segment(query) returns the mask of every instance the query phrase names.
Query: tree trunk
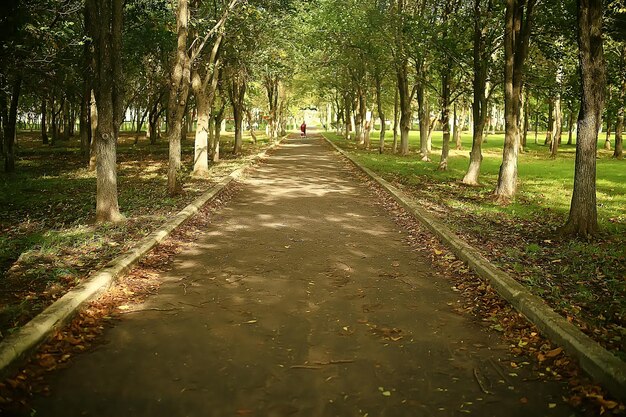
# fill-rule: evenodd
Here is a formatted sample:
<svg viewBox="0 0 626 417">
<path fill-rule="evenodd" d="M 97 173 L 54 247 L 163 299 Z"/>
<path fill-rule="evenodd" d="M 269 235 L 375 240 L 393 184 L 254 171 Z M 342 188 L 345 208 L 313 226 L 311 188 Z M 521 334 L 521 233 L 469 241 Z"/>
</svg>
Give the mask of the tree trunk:
<svg viewBox="0 0 626 417">
<path fill-rule="evenodd" d="M 15 149 L 14 147 L 16 134 L 17 116 L 17 111 L 22 84 L 22 80 L 21 76 L 17 76 L 11 87 L 11 94 L 7 120 L 3 120 L 4 135 L 3 133 L 3 149 L 5 160 L 4 170 L 8 173 L 15 171 Z"/>
<path fill-rule="evenodd" d="M 250 135 L 255 145 L 257 144 L 258 140 L 254 131 L 251 110 L 248 108 L 246 108 L 246 117 L 248 125 Z"/>
<path fill-rule="evenodd" d="M 569 217 L 561 232 L 566 235 L 588 236 L 595 235 L 598 231 L 596 197 L 596 154 L 598 134 L 600 128 L 602 111 L 604 106 L 606 77 L 602 35 L 603 0 L 578 0 L 578 36 L 580 72 L 582 92 L 581 97 L 581 105 L 578 121 L 578 134 L 576 146 L 574 185 Z"/>
<path fill-rule="evenodd" d="M 559 67 L 557 71 L 557 76 L 556 81 L 558 90 L 556 96 L 554 100 L 554 113 L 552 131 L 552 135 L 551 158 L 556 158 L 558 151 L 559 144 L 561 143 L 562 127 L 561 97 L 562 71 L 562 67 Z"/>
<path fill-rule="evenodd" d="M 472 149 L 470 153 L 470 164 L 462 182 L 469 185 L 478 185 L 481 164 L 483 159 L 481 147 L 483 142 L 483 134 L 487 116 L 487 100 L 486 91 L 487 73 L 489 62 L 489 57 L 486 51 L 485 39 L 486 27 L 481 23 L 482 9 L 482 5 L 481 0 L 474 0 L 474 22 L 473 65 L 474 72 L 473 77 L 473 97 L 472 110 L 473 128 Z"/>
<path fill-rule="evenodd" d="M 221 107 L 213 116 L 215 129 L 213 144 L 211 154 L 213 162 L 218 162 L 220 159 L 220 143 L 222 127 L 221 128 L 224 113 L 225 109 L 225 105 L 223 103 Z"/>
<path fill-rule="evenodd" d="M 422 82 L 419 82 L 416 86 L 416 95 L 418 106 L 418 114 L 420 134 L 420 152 L 422 156 L 421 161 L 430 161 L 429 153 L 430 149 L 428 145 L 428 132 L 430 120 L 429 116 L 428 105 L 425 101 L 425 97 L 424 86 Z"/>
<path fill-rule="evenodd" d="M 90 97 L 89 118 L 90 122 L 91 134 L 89 162 L 89 171 L 96 171 L 97 156 L 96 147 L 96 132 L 98 124 L 98 114 L 95 97 L 93 88 L 90 93 Z"/>
<path fill-rule="evenodd" d="M 409 89 L 407 63 L 405 60 L 399 67 L 397 71 L 397 75 L 400 110 L 401 115 L 400 118 L 400 153 L 404 156 L 409 154 L 409 135 L 411 124 L 411 99 Z"/>
<path fill-rule="evenodd" d="M 190 79 L 190 59 L 187 49 L 188 27 L 189 17 L 188 0 L 179 0 L 176 12 L 177 32 L 177 45 L 176 56 L 171 74 L 170 94 L 169 98 L 167 120 L 167 131 L 169 143 L 168 186 L 168 191 L 169 195 L 174 195 L 178 193 L 181 187 L 178 181 L 178 172 L 181 167 L 181 155 L 182 149 L 181 145 L 182 123 L 185 112 L 189 89 Z"/>
<path fill-rule="evenodd" d="M 552 143 L 553 139 L 552 135 L 554 127 L 554 98 L 551 97 L 549 100 L 548 111 L 548 123 L 546 131 L 546 136 L 544 141 L 544 145 L 548 146 L 550 148 L 552 147 Z"/>
<path fill-rule="evenodd" d="M 210 106 L 208 102 L 208 98 L 195 93 L 197 109 L 197 124 L 195 136 L 194 153 L 194 166 L 192 175 L 199 177 L 203 177 L 208 175 L 208 170 L 209 132 Z"/>
<path fill-rule="evenodd" d="M 240 73 L 233 76 L 233 78 L 229 84 L 229 92 L 233 113 L 235 136 L 234 141 L 233 152 L 236 156 L 241 152 L 243 143 L 242 131 L 243 127 L 244 103 L 247 85 L 244 74 Z"/>
<path fill-rule="evenodd" d="M 531 29 L 532 15 L 535 0 L 507 0 L 506 5 L 504 42 L 505 50 L 505 69 L 504 73 L 505 85 L 505 137 L 503 151 L 503 159 L 500 167 L 497 187 L 495 191 L 496 198 L 502 202 L 508 202 L 514 197 L 517 187 L 517 164 L 520 139 L 519 130 L 521 91 L 524 62 L 528 53 L 528 47 Z"/>
<path fill-rule="evenodd" d="M 48 138 L 46 121 L 47 113 L 47 102 L 46 98 L 43 98 L 41 102 L 41 130 L 42 144 L 46 145 L 49 144 L 49 138 Z"/>
<path fill-rule="evenodd" d="M 116 153 L 116 147 L 119 128 L 123 115 L 123 100 L 120 88 L 122 83 L 121 70 L 121 45 L 123 9 L 123 0 L 87 0 L 86 5 L 89 18 L 87 27 L 88 33 L 93 42 L 94 58 L 94 92 L 98 115 L 98 121 L 95 138 L 97 159 L 96 166 L 97 177 L 96 216 L 96 222 L 120 222 L 125 218 L 119 211 L 117 188 Z"/>
<path fill-rule="evenodd" d="M 351 124 L 351 115 L 352 111 L 351 104 L 351 100 L 347 92 L 344 96 L 344 123 L 345 127 L 344 132 L 344 136 L 346 140 L 350 140 L 350 134 L 352 125 Z"/>
<path fill-rule="evenodd" d="M 607 119 L 607 127 L 605 139 L 604 148 L 606 150 L 611 150 L 610 134 L 611 132 L 611 121 L 608 117 Z"/>
<path fill-rule="evenodd" d="M 91 141 L 91 129 L 89 119 L 90 96 L 91 90 L 88 83 L 84 82 L 83 94 L 81 97 L 79 124 L 80 136 L 80 144 L 81 154 L 85 162 L 88 162 L 89 158 Z"/>
<path fill-rule="evenodd" d="M 438 169 L 443 171 L 447 170 L 448 162 L 450 138 L 450 73 L 452 69 L 451 63 L 448 63 L 441 74 L 442 92 L 442 110 L 440 122 L 441 122 L 443 131 L 443 136 L 442 151 Z"/>
<path fill-rule="evenodd" d="M 399 116 L 399 94 L 398 89 L 395 89 L 394 104 L 394 114 L 393 133 L 393 137 L 392 152 L 393 154 L 397 153 L 398 138 Z"/>
<path fill-rule="evenodd" d="M 524 151 L 527 147 L 527 135 L 529 128 L 530 123 L 529 120 L 530 113 L 529 108 L 530 101 L 529 90 L 526 86 L 525 93 L 524 107 L 523 124 L 522 140 L 521 147 L 521 151 Z"/>
<path fill-rule="evenodd" d="M 385 119 L 384 110 L 382 102 L 382 83 L 380 74 L 376 74 L 376 80 L 375 78 L 376 86 L 376 96 L 377 110 L 381 125 L 380 127 L 379 144 L 379 155 L 384 153 L 385 142 L 386 126 Z"/>
<path fill-rule="evenodd" d="M 626 95 L 626 42 L 622 42 L 621 46 L 619 75 L 620 87 L 620 105 L 617 112 L 617 120 L 615 130 L 615 143 L 613 155 L 613 158 L 623 159 L 623 138 L 622 136 L 624 124 L 624 119 Z"/>
<path fill-rule="evenodd" d="M 567 145 L 572 145 L 573 136 L 574 118 L 574 111 L 571 107 L 570 109 L 568 119 L 568 138 Z"/>
<path fill-rule="evenodd" d="M 458 118 L 457 113 L 457 108 L 456 101 L 453 108 L 453 117 L 454 121 L 453 126 L 453 139 L 455 143 L 455 149 L 458 150 L 462 150 L 461 133 L 461 125 Z M 462 111 L 462 118 L 464 118 L 464 111 Z"/>
</svg>

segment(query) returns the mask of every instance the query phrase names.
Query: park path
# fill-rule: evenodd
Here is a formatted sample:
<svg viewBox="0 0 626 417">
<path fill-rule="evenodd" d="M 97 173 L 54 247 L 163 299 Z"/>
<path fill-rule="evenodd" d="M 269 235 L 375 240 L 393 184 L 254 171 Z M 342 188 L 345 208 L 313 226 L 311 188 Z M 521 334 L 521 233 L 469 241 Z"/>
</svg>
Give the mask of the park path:
<svg viewBox="0 0 626 417">
<path fill-rule="evenodd" d="M 426 260 L 403 242 L 403 234 L 369 190 L 319 136 L 306 139 L 289 139 L 249 176 L 231 202 L 219 210 L 205 234 L 178 255 L 171 270 L 164 274 L 160 292 L 148 300 L 143 310 L 127 315 L 105 334 L 106 343 L 74 359 L 72 365 L 51 377 L 51 396 L 35 401 L 37 416 L 205 416 L 395 416 L 455 416 L 469 414 L 479 416 L 568 416 L 573 413 L 562 403 L 563 386 L 531 379 L 524 369 L 511 369 L 509 355 L 498 336 L 452 310 L 457 299 L 448 282 L 429 271 Z"/>
</svg>

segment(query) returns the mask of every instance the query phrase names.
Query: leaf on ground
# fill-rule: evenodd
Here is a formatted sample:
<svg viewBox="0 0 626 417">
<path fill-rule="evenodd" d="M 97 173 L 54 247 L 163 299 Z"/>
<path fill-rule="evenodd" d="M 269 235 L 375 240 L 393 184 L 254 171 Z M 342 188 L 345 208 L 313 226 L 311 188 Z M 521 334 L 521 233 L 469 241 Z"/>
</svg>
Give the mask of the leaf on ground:
<svg viewBox="0 0 626 417">
<path fill-rule="evenodd" d="M 553 358 L 557 356 L 563 352 L 563 349 L 560 347 L 558 347 L 546 353 L 545 352 L 545 357 L 548 358 Z"/>
</svg>

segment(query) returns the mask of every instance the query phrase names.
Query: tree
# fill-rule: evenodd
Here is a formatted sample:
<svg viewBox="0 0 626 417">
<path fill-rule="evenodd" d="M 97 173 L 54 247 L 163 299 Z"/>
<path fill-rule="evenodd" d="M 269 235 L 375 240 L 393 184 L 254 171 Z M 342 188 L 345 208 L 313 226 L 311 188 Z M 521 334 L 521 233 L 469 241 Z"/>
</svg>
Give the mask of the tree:
<svg viewBox="0 0 626 417">
<path fill-rule="evenodd" d="M 116 145 L 123 114 L 123 93 L 121 89 L 122 69 L 121 57 L 122 35 L 123 0 L 86 0 L 87 17 L 87 32 L 92 40 L 94 77 L 93 87 L 98 114 L 98 122 L 95 138 L 97 162 L 96 222 L 121 222 L 125 217 L 119 212 L 117 189 Z"/>
<path fill-rule="evenodd" d="M 499 201 L 506 202 L 514 197 L 517 187 L 517 163 L 520 139 L 520 108 L 522 88 L 524 63 L 528 54 L 533 12 L 536 0 L 506 0 L 504 43 L 505 64 L 504 69 L 505 117 L 505 137 L 502 163 L 500 167 L 498 181 L 495 194 Z"/>
<path fill-rule="evenodd" d="M 574 186 L 568 220 L 561 230 L 562 234 L 581 236 L 585 237 L 594 235 L 598 232 L 596 194 L 596 151 L 598 135 L 605 98 L 606 73 L 603 47 L 602 28 L 603 4 L 602 0 L 578 0 L 578 37 L 581 90 L 581 106 L 578 119 L 578 133 L 576 147 Z"/>
<path fill-rule="evenodd" d="M 483 159 L 482 152 L 483 134 L 485 127 L 488 111 L 488 101 L 489 95 L 487 88 L 489 69 L 492 62 L 493 51 L 488 47 L 495 37 L 494 31 L 489 29 L 492 25 L 487 24 L 494 10 L 493 0 L 474 0 L 473 26 L 474 30 L 473 37 L 473 100 L 472 104 L 473 126 L 472 148 L 470 154 L 470 161 L 468 169 L 463 179 L 463 184 L 477 185 L 480 172 L 480 167 Z"/>
</svg>

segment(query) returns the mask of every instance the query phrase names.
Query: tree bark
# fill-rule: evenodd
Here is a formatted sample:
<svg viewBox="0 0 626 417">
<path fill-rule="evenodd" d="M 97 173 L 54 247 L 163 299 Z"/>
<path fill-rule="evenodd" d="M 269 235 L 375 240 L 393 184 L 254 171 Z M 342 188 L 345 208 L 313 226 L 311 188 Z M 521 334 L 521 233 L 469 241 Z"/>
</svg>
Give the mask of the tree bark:
<svg viewBox="0 0 626 417">
<path fill-rule="evenodd" d="M 187 50 L 187 46 L 189 15 L 188 0 L 179 0 L 176 12 L 177 32 L 177 48 L 173 68 L 171 73 L 170 88 L 170 94 L 168 106 L 167 122 L 168 124 L 167 129 L 169 144 L 168 185 L 168 191 L 169 195 L 174 195 L 179 192 L 181 185 L 178 181 L 178 172 L 181 167 L 181 142 L 182 124 L 187 102 L 190 82 L 190 70 L 191 60 Z"/>
<path fill-rule="evenodd" d="M 473 127 L 472 148 L 470 154 L 470 164 L 462 182 L 469 185 L 478 185 L 481 164 L 483 159 L 482 152 L 483 134 L 487 116 L 487 102 L 486 87 L 488 67 L 489 63 L 485 44 L 486 28 L 482 23 L 481 18 L 482 12 L 482 0 L 474 0 L 474 33 L 473 56 L 473 96 L 472 111 Z"/>
<path fill-rule="evenodd" d="M 215 130 L 213 144 L 211 152 L 212 160 L 214 162 L 218 162 L 220 159 L 220 148 L 221 130 L 221 126 L 225 109 L 225 104 L 222 104 L 219 110 L 214 113 L 213 116 Z"/>
<path fill-rule="evenodd" d="M 381 125 L 380 127 L 379 144 L 379 155 L 384 153 L 385 142 L 386 126 L 385 119 L 384 110 L 382 102 L 382 83 L 380 74 L 376 74 L 375 80 L 376 86 L 376 96 L 377 110 Z"/>
<path fill-rule="evenodd" d="M 600 127 L 605 98 L 606 73 L 603 49 L 602 28 L 603 4 L 602 0 L 578 0 L 578 29 L 579 63 L 582 90 L 581 99 L 581 106 L 578 119 L 578 134 L 576 148 L 574 187 L 568 220 L 561 230 L 564 235 L 591 236 L 598 232 L 596 195 L 596 154 L 598 134 Z"/>
<path fill-rule="evenodd" d="M 234 123 L 235 136 L 234 141 L 233 152 L 236 156 L 241 152 L 243 143 L 242 131 L 243 129 L 244 103 L 247 85 L 245 78 L 245 74 L 241 73 L 234 74 L 229 86 L 230 101 L 232 106 Z"/>
<path fill-rule="evenodd" d="M 608 117 L 607 119 L 607 128 L 605 138 L 604 149 L 607 150 L 611 150 L 610 134 L 611 132 L 611 121 Z"/>
<path fill-rule="evenodd" d="M 450 73 L 452 69 L 451 63 L 449 63 L 444 67 L 444 71 L 441 73 L 442 93 L 442 110 L 440 122 L 442 124 L 443 136 L 442 151 L 438 169 L 443 171 L 447 170 L 448 162 L 450 139 Z"/>
<path fill-rule="evenodd" d="M 42 144 L 46 145 L 49 144 L 49 138 L 47 132 L 46 118 L 47 116 L 47 99 L 43 97 L 41 104 L 41 130 Z"/>
<path fill-rule="evenodd" d="M 409 88 L 407 63 L 406 60 L 400 64 L 397 70 L 397 85 L 399 94 L 400 114 L 400 154 L 404 156 L 409 154 L 409 135 L 411 124 L 411 119 L 412 115 L 411 108 L 411 100 Z"/>
<path fill-rule="evenodd" d="M 624 119 L 626 95 L 626 42 L 622 42 L 621 46 L 620 61 L 620 71 L 619 75 L 620 79 L 620 105 L 617 112 L 617 118 L 615 130 L 615 143 L 613 155 L 613 158 L 623 159 L 623 136 L 622 138 L 624 123 Z"/>
<path fill-rule="evenodd" d="M 96 166 L 97 177 L 96 222 L 119 222 L 125 218 L 119 211 L 117 187 L 116 147 L 120 123 L 124 112 L 121 88 L 122 83 L 121 74 L 121 45 L 123 9 L 123 0 L 87 0 L 86 5 L 89 15 L 88 24 L 88 32 L 93 42 L 94 58 L 94 92 L 96 105 L 98 113 L 98 121 L 95 138 L 97 159 Z"/>
<path fill-rule="evenodd" d="M 455 143 L 455 150 L 462 150 L 461 131 L 461 124 L 459 121 L 457 114 L 457 105 L 455 102 L 453 109 L 453 117 L 454 121 L 453 126 L 453 139 Z M 464 120 L 465 113 L 462 109 L 462 117 Z"/>
<path fill-rule="evenodd" d="M 84 80 L 83 93 L 81 99 L 79 123 L 81 151 L 82 156 L 84 161 L 88 163 L 90 151 L 91 139 L 91 128 L 89 118 L 89 112 L 91 88 L 88 83 Z"/>
<path fill-rule="evenodd" d="M 561 143 L 562 127 L 561 95 L 562 77 L 562 67 L 559 67 L 557 71 L 556 82 L 558 90 L 554 99 L 553 119 L 552 134 L 551 158 L 556 158 L 558 151 L 559 144 Z"/>
<path fill-rule="evenodd" d="M 399 94 L 398 89 L 395 89 L 394 104 L 394 116 L 393 131 L 393 135 L 392 152 L 393 154 L 397 153 L 398 138 L 399 116 Z"/>
<path fill-rule="evenodd" d="M 420 134 L 420 152 L 422 156 L 421 161 L 430 161 L 429 152 L 430 154 L 430 148 L 428 145 L 428 135 L 430 120 L 429 115 L 428 104 L 426 101 L 423 81 L 418 83 L 416 86 L 416 95 L 418 107 L 418 114 Z"/>
<path fill-rule="evenodd" d="M 11 94 L 8 112 L 8 118 L 3 121 L 4 134 L 3 135 L 3 149 L 5 161 L 4 168 L 5 172 L 10 173 L 15 171 L 15 143 L 17 119 L 17 110 L 22 84 L 22 80 L 21 76 L 16 76 L 11 87 Z"/>
<path fill-rule="evenodd" d="M 499 173 L 498 182 L 495 192 L 498 201 L 507 202 L 514 198 L 517 188 L 517 166 L 520 137 L 519 127 L 521 91 L 524 62 L 528 53 L 528 47 L 531 30 L 532 16 L 535 0 L 507 0 L 506 4 L 504 41 L 505 51 L 505 69 L 504 73 L 505 85 L 505 137 L 503 151 L 503 158 Z"/>
</svg>

